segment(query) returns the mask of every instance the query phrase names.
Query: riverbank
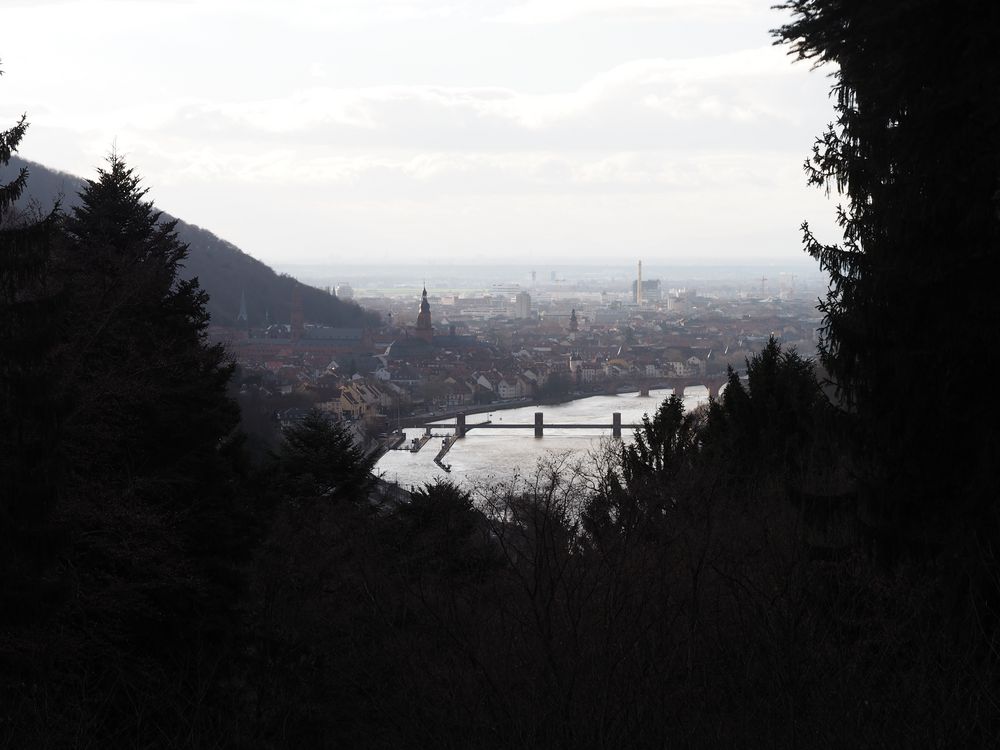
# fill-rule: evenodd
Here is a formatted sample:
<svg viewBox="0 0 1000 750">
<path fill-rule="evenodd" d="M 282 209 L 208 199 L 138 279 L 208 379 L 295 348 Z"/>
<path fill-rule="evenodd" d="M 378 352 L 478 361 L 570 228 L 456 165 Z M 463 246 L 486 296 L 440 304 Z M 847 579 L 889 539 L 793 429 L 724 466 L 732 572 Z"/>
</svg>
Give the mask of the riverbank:
<svg viewBox="0 0 1000 750">
<path fill-rule="evenodd" d="M 468 406 L 456 409 L 415 415 L 398 420 L 399 426 L 403 428 L 422 426 L 429 422 L 438 422 L 454 418 L 461 414 L 471 415 L 476 414 L 487 414 L 491 412 L 525 407 L 539 402 L 530 398 L 510 401 L 498 402 L 492 404 Z"/>
</svg>

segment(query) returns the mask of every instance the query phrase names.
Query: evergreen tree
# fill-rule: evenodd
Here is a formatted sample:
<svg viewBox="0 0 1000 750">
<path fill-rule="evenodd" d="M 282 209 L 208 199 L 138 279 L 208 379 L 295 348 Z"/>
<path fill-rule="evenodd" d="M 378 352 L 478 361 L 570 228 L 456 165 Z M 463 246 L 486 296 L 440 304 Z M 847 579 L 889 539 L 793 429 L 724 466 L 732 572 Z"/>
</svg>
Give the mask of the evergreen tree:
<svg viewBox="0 0 1000 750">
<path fill-rule="evenodd" d="M 48 512 L 31 527 L 3 527 L 25 551 L 8 568 L 15 586 L 2 589 L 9 604 L 19 587 L 35 590 L 31 608 L 14 599 L 20 620 L 9 633 L 0 633 L 0 669 L 23 685 L 8 725 L 16 746 L 219 744 L 218 726 L 230 710 L 222 684 L 236 664 L 241 561 L 247 554 L 249 526 L 231 461 L 238 411 L 225 393 L 231 368 L 221 347 L 206 343 L 205 295 L 196 282 L 176 278 L 187 251 L 148 201 L 136 175 L 115 155 L 83 191 L 80 208 L 64 220 L 48 254 L 13 266 L 4 302 L 10 310 L 23 303 L 51 303 L 54 324 L 45 328 L 50 344 L 38 355 L 32 347 L 9 347 L 4 361 L 5 409 L 23 417 L 22 424 L 3 422 L 4 441 L 34 439 L 13 461 L 47 490 Z M 36 348 L 41 340 L 28 325 L 13 315 L 4 324 Z M 55 468 L 38 480 L 39 456 Z M 58 297 L 43 293 L 58 283 Z M 35 400 L 15 399 L 37 392 Z"/>
<path fill-rule="evenodd" d="M 747 385 L 730 367 L 727 385 L 719 401 L 710 409 L 708 422 L 702 437 L 707 447 L 745 480 L 752 475 L 765 473 L 785 479 L 799 479 L 810 459 L 810 449 L 828 425 L 822 422 L 829 409 L 828 401 L 820 389 L 812 364 L 801 358 L 794 349 L 784 350 L 772 336 L 761 352 L 746 358 Z"/>
<path fill-rule="evenodd" d="M 455 583 L 465 575 L 478 575 L 497 565 L 487 541 L 489 524 L 483 514 L 476 508 L 469 492 L 448 480 L 437 480 L 414 490 L 407 502 L 401 505 L 395 515 L 397 540 L 394 547 L 408 574 L 419 576 L 433 570 Z"/>
<path fill-rule="evenodd" d="M 50 506 L 53 498 L 55 473 L 53 443 L 56 428 L 49 380 L 46 376 L 46 364 L 54 347 L 56 296 L 49 275 L 49 263 L 56 209 L 41 217 L 33 217 L 17 210 L 15 204 L 27 185 L 28 170 L 22 167 L 12 179 L 0 181 L 0 473 L 5 490 L 0 495 L 0 528 L 10 530 L 29 518 L 39 518 Z M 0 132 L 0 169 L 7 167 L 28 127 L 26 116 L 22 116 L 13 126 Z"/>
<path fill-rule="evenodd" d="M 636 526 L 645 528 L 647 534 L 654 536 L 668 513 L 673 510 L 691 478 L 689 469 L 695 465 L 699 448 L 698 424 L 694 414 L 685 412 L 682 398 L 672 394 L 662 402 L 652 418 L 647 414 L 643 416 L 641 425 L 636 429 L 633 444 L 620 447 L 617 459 L 599 479 L 597 491 L 588 500 L 582 514 L 585 530 L 595 536 L 612 527 L 620 532 Z"/>
<path fill-rule="evenodd" d="M 70 300 L 62 377 L 67 412 L 62 422 L 63 446 L 69 468 L 68 489 L 84 511 L 79 524 L 121 522 L 123 534 L 148 535 L 164 543 L 162 564 L 181 566 L 193 580 L 226 569 L 245 540 L 241 537 L 243 515 L 231 485 L 232 465 L 226 453 L 232 449 L 239 412 L 226 391 L 232 367 L 221 345 L 207 343 L 206 295 L 195 280 L 182 280 L 177 275 L 188 249 L 175 236 L 172 222 L 162 222 L 136 174 L 115 154 L 80 193 L 81 204 L 65 221 L 66 247 L 60 271 L 65 275 Z M 203 577 L 194 590 L 177 589 L 178 597 L 204 596 L 212 585 L 227 586 L 222 578 L 211 584 Z M 101 549 L 111 561 L 128 550 Z M 215 591 L 216 603 L 232 595 Z M 139 512 L 129 515 L 120 513 L 127 506 Z M 197 571 L 204 564 L 216 572 Z"/>
<path fill-rule="evenodd" d="M 830 273 L 830 290 L 820 308 L 826 317 L 821 357 L 855 423 L 863 522 L 882 551 L 932 554 L 949 547 L 974 566 L 995 565 L 1000 490 L 994 465 L 998 453 L 996 400 L 977 398 L 976 389 L 995 362 L 994 349 L 983 341 L 984 326 L 1000 317 L 1000 298 L 994 288 L 1000 251 L 1000 5 L 991 0 L 931 1 L 874 4 L 857 0 L 793 0 L 780 5 L 795 18 L 774 33 L 798 59 L 837 66 L 833 73 L 837 120 L 818 141 L 806 166 L 810 183 L 846 194 L 846 205 L 839 211 L 843 245 L 825 245 L 804 225 L 806 250 Z"/>
<path fill-rule="evenodd" d="M 65 270 L 73 299 L 73 347 L 67 363 L 67 379 L 73 390 L 73 408 L 64 426 L 78 467 L 87 467 L 77 477 L 133 483 L 137 477 L 154 477 L 157 483 L 183 484 L 200 480 L 200 472 L 192 469 L 211 460 L 219 443 L 236 425 L 237 410 L 225 393 L 232 368 L 221 345 L 206 343 L 207 296 L 195 279 L 183 280 L 177 277 L 188 248 L 177 240 L 173 222 L 162 222 L 135 172 L 115 153 L 95 180 L 89 180 L 80 195 L 81 205 L 73 210 L 65 224 L 68 247 Z"/>
<path fill-rule="evenodd" d="M 661 482 L 668 482 L 684 467 L 684 460 L 695 449 L 696 441 L 693 416 L 685 413 L 682 399 L 672 393 L 660 406 L 652 419 L 647 415 L 643 416 L 641 427 L 636 430 L 634 443 L 623 448 L 623 464 L 627 480 L 638 481 L 641 476 Z"/>
<path fill-rule="evenodd" d="M 347 427 L 317 410 L 312 410 L 301 423 L 285 429 L 277 464 L 276 483 L 287 496 L 299 498 L 323 498 L 330 501 L 343 499 L 356 502 L 363 500 L 372 482 L 371 470 L 375 462 L 357 446 Z"/>
<path fill-rule="evenodd" d="M 26 679 L 44 643 L 32 637 L 38 614 L 48 612 L 63 596 L 52 572 L 57 560 L 58 538 L 48 521 L 57 495 L 60 467 L 56 448 L 59 416 L 54 398 L 52 362 L 58 330 L 59 298 L 57 286 L 50 277 L 50 260 L 57 210 L 41 217 L 18 211 L 15 204 L 27 184 L 28 172 L 23 168 L 10 179 L 2 173 L 28 128 L 24 115 L 10 129 L 0 130 L 0 706 L 15 706 L 22 698 Z M 4 744 L 10 714 L 3 712 L 0 744 Z"/>
</svg>

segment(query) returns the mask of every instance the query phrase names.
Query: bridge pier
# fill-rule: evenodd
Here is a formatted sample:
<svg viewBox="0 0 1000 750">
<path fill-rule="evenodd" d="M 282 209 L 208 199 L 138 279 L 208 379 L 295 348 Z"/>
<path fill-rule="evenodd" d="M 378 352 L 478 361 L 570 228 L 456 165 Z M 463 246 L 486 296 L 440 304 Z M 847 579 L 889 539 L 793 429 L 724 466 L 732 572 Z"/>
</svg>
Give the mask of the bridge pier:
<svg viewBox="0 0 1000 750">
<path fill-rule="evenodd" d="M 647 385 L 642 385 L 639 389 L 639 397 L 649 397 L 650 393 L 650 387 Z"/>
<path fill-rule="evenodd" d="M 431 426 L 426 426 L 425 429 L 425 435 L 427 436 L 431 436 L 432 432 L 431 431 Z"/>
<path fill-rule="evenodd" d="M 612 437 L 616 439 L 621 439 L 621 434 L 622 430 L 621 425 L 621 412 L 614 412 L 612 415 Z"/>
<path fill-rule="evenodd" d="M 535 412 L 534 417 L 534 436 L 538 438 L 543 437 L 543 412 Z"/>
<path fill-rule="evenodd" d="M 720 385 L 716 382 L 710 382 L 707 386 L 709 397 L 714 400 L 718 400 Z"/>
<path fill-rule="evenodd" d="M 466 416 L 463 412 L 456 415 L 456 422 L 455 437 L 460 438 L 464 437 L 466 433 Z"/>
<path fill-rule="evenodd" d="M 673 387 L 672 391 L 674 396 L 675 395 L 679 398 L 683 399 L 684 395 L 685 387 L 684 385 L 678 385 Z"/>
</svg>

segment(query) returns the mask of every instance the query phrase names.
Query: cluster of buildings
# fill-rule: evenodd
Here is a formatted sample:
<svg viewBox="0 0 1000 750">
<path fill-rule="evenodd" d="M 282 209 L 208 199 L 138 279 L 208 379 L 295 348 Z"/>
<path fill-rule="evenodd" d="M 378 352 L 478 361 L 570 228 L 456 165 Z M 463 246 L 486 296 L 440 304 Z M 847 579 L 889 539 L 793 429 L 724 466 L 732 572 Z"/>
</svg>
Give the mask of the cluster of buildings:
<svg viewBox="0 0 1000 750">
<path fill-rule="evenodd" d="M 629 299 L 615 299 L 606 294 L 533 294 L 512 284 L 479 296 L 445 295 L 430 297 L 425 287 L 417 305 L 402 309 L 396 300 L 381 300 L 383 323 L 379 328 L 342 328 L 310 324 L 293 308 L 290 322 L 258 329 L 217 329 L 212 333 L 227 344 L 248 384 L 269 396 L 317 406 L 346 421 L 371 425 L 371 430 L 386 429 L 409 416 L 463 410 L 476 406 L 533 399 L 564 399 L 576 394 L 607 392 L 619 389 L 717 382 L 731 365 L 737 368 L 772 335 L 808 354 L 814 347 L 817 316 L 811 304 L 792 306 L 776 301 L 713 298 L 684 290 L 663 293 L 659 280 L 642 280 L 641 266 Z M 362 304 L 378 309 L 379 301 L 361 299 Z"/>
</svg>

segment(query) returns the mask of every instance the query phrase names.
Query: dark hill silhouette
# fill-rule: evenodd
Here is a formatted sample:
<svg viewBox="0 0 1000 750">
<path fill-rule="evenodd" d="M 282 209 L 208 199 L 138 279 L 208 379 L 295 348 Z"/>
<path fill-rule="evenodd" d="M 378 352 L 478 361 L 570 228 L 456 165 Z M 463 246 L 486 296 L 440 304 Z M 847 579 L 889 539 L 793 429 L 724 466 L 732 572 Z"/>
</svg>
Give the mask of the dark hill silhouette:
<svg viewBox="0 0 1000 750">
<path fill-rule="evenodd" d="M 181 275 L 185 278 L 196 277 L 211 297 L 207 307 L 214 325 L 233 325 L 239 313 L 242 293 L 245 295 L 248 318 L 251 325 L 262 325 L 267 317 L 274 323 L 289 323 L 293 289 L 299 287 L 306 322 L 337 326 L 355 326 L 374 323 L 378 317 L 354 303 L 345 302 L 316 288 L 303 284 L 290 276 L 276 273 L 273 269 L 205 229 L 178 219 L 176 229 L 179 239 L 191 248 Z M 79 192 L 84 182 L 82 178 L 52 169 L 37 163 L 13 157 L 10 162 L 11 172 L 25 166 L 29 169 L 28 186 L 21 200 L 21 204 L 35 204 L 46 212 L 58 198 L 65 210 L 77 205 Z M 164 211 L 164 219 L 177 219 Z"/>
</svg>

